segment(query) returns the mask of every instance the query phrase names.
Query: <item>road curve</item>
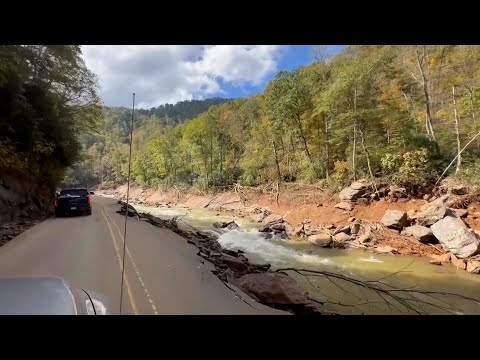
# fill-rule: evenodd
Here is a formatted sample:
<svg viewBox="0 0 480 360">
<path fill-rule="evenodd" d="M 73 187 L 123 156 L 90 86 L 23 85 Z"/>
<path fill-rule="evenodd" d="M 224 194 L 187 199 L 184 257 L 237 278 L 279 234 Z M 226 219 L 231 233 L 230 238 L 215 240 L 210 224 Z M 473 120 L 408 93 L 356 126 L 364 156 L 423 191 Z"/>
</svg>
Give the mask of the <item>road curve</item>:
<svg viewBox="0 0 480 360">
<path fill-rule="evenodd" d="M 156 315 L 177 314 L 208 315 L 221 314 L 256 315 L 279 314 L 283 313 L 257 303 L 239 290 L 235 291 L 228 288 L 215 276 L 209 271 L 214 267 L 196 255 L 198 249 L 170 230 L 157 228 L 135 218 L 129 218 L 127 228 L 127 250 L 125 256 L 125 274 L 122 307 L 122 314 Z M 58 276 L 63 278 L 75 287 L 91 290 L 102 294 L 109 300 L 112 314 L 119 314 L 120 305 L 121 272 L 123 248 L 124 217 L 116 213 L 119 208 L 114 199 L 92 196 L 93 214 L 89 216 L 79 216 L 64 218 L 51 218 L 31 228 L 0 248 L 0 277 L 25 276 Z"/>
</svg>

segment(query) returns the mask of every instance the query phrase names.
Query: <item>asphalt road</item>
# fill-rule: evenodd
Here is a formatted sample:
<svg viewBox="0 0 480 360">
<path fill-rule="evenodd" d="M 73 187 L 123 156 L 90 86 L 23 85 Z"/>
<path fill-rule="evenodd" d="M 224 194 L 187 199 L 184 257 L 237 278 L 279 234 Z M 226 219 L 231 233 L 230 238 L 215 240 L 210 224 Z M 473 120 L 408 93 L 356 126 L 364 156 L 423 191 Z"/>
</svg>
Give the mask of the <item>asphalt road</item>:
<svg viewBox="0 0 480 360">
<path fill-rule="evenodd" d="M 196 255 L 197 249 L 182 238 L 169 230 L 157 228 L 135 218 L 129 218 L 127 228 L 127 249 L 125 259 L 125 273 L 122 309 L 122 314 L 160 315 L 169 314 L 187 314 L 208 315 L 215 314 L 262 315 L 283 313 L 257 303 L 237 289 L 233 291 L 225 286 L 219 279 L 210 272 L 213 266 Z M 25 276 L 60 276 L 75 287 L 95 291 L 105 296 L 109 300 L 112 314 L 119 314 L 123 244 L 124 217 L 116 213 L 119 207 L 114 199 L 92 196 L 93 214 L 89 216 L 77 216 L 65 218 L 51 218 L 31 228 L 0 248 L 0 277 Z"/>
</svg>

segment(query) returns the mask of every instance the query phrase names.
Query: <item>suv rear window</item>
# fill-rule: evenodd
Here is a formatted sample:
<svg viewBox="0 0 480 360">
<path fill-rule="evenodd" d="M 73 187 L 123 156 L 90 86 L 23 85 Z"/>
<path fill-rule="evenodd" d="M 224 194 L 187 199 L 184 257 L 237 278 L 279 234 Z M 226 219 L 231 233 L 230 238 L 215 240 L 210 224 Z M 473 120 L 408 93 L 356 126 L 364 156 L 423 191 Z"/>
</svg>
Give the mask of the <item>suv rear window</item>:
<svg viewBox="0 0 480 360">
<path fill-rule="evenodd" d="M 88 196 L 88 194 L 87 190 L 83 189 L 68 189 L 64 190 L 61 190 L 60 192 L 60 196 Z"/>
</svg>

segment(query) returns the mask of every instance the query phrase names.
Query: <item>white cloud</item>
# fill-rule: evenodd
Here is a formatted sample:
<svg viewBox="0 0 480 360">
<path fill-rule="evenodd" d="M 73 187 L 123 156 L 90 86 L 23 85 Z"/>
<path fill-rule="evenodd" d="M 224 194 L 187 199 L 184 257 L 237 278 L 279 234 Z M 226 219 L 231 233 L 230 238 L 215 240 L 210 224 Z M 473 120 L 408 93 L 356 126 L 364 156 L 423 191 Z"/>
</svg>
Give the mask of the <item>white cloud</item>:
<svg viewBox="0 0 480 360">
<path fill-rule="evenodd" d="M 260 85 L 265 78 L 276 71 L 277 62 L 281 52 L 281 46 L 273 45 L 218 45 L 214 46 L 180 45 L 84 45 L 83 50 L 84 58 L 88 67 L 98 75 L 101 88 L 101 94 L 105 104 L 112 106 L 130 106 L 132 92 L 136 93 L 138 107 L 148 108 L 166 103 L 175 103 L 182 100 L 201 99 L 223 92 L 221 85 L 227 83 L 234 86 L 253 85 Z"/>
</svg>

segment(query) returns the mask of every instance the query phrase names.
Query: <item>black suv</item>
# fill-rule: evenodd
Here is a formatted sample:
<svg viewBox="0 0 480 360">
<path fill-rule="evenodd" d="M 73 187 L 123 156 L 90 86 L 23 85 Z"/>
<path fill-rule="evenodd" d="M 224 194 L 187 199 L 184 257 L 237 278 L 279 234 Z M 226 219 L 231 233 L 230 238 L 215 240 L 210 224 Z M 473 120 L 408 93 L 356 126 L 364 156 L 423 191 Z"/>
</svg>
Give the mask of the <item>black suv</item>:
<svg viewBox="0 0 480 360">
<path fill-rule="evenodd" d="M 68 189 L 62 189 L 56 197 L 55 200 L 55 214 L 58 218 L 58 216 L 70 215 L 76 213 L 85 213 L 88 215 L 92 215 L 92 208 L 90 194 L 86 188 L 70 188 Z"/>
</svg>

